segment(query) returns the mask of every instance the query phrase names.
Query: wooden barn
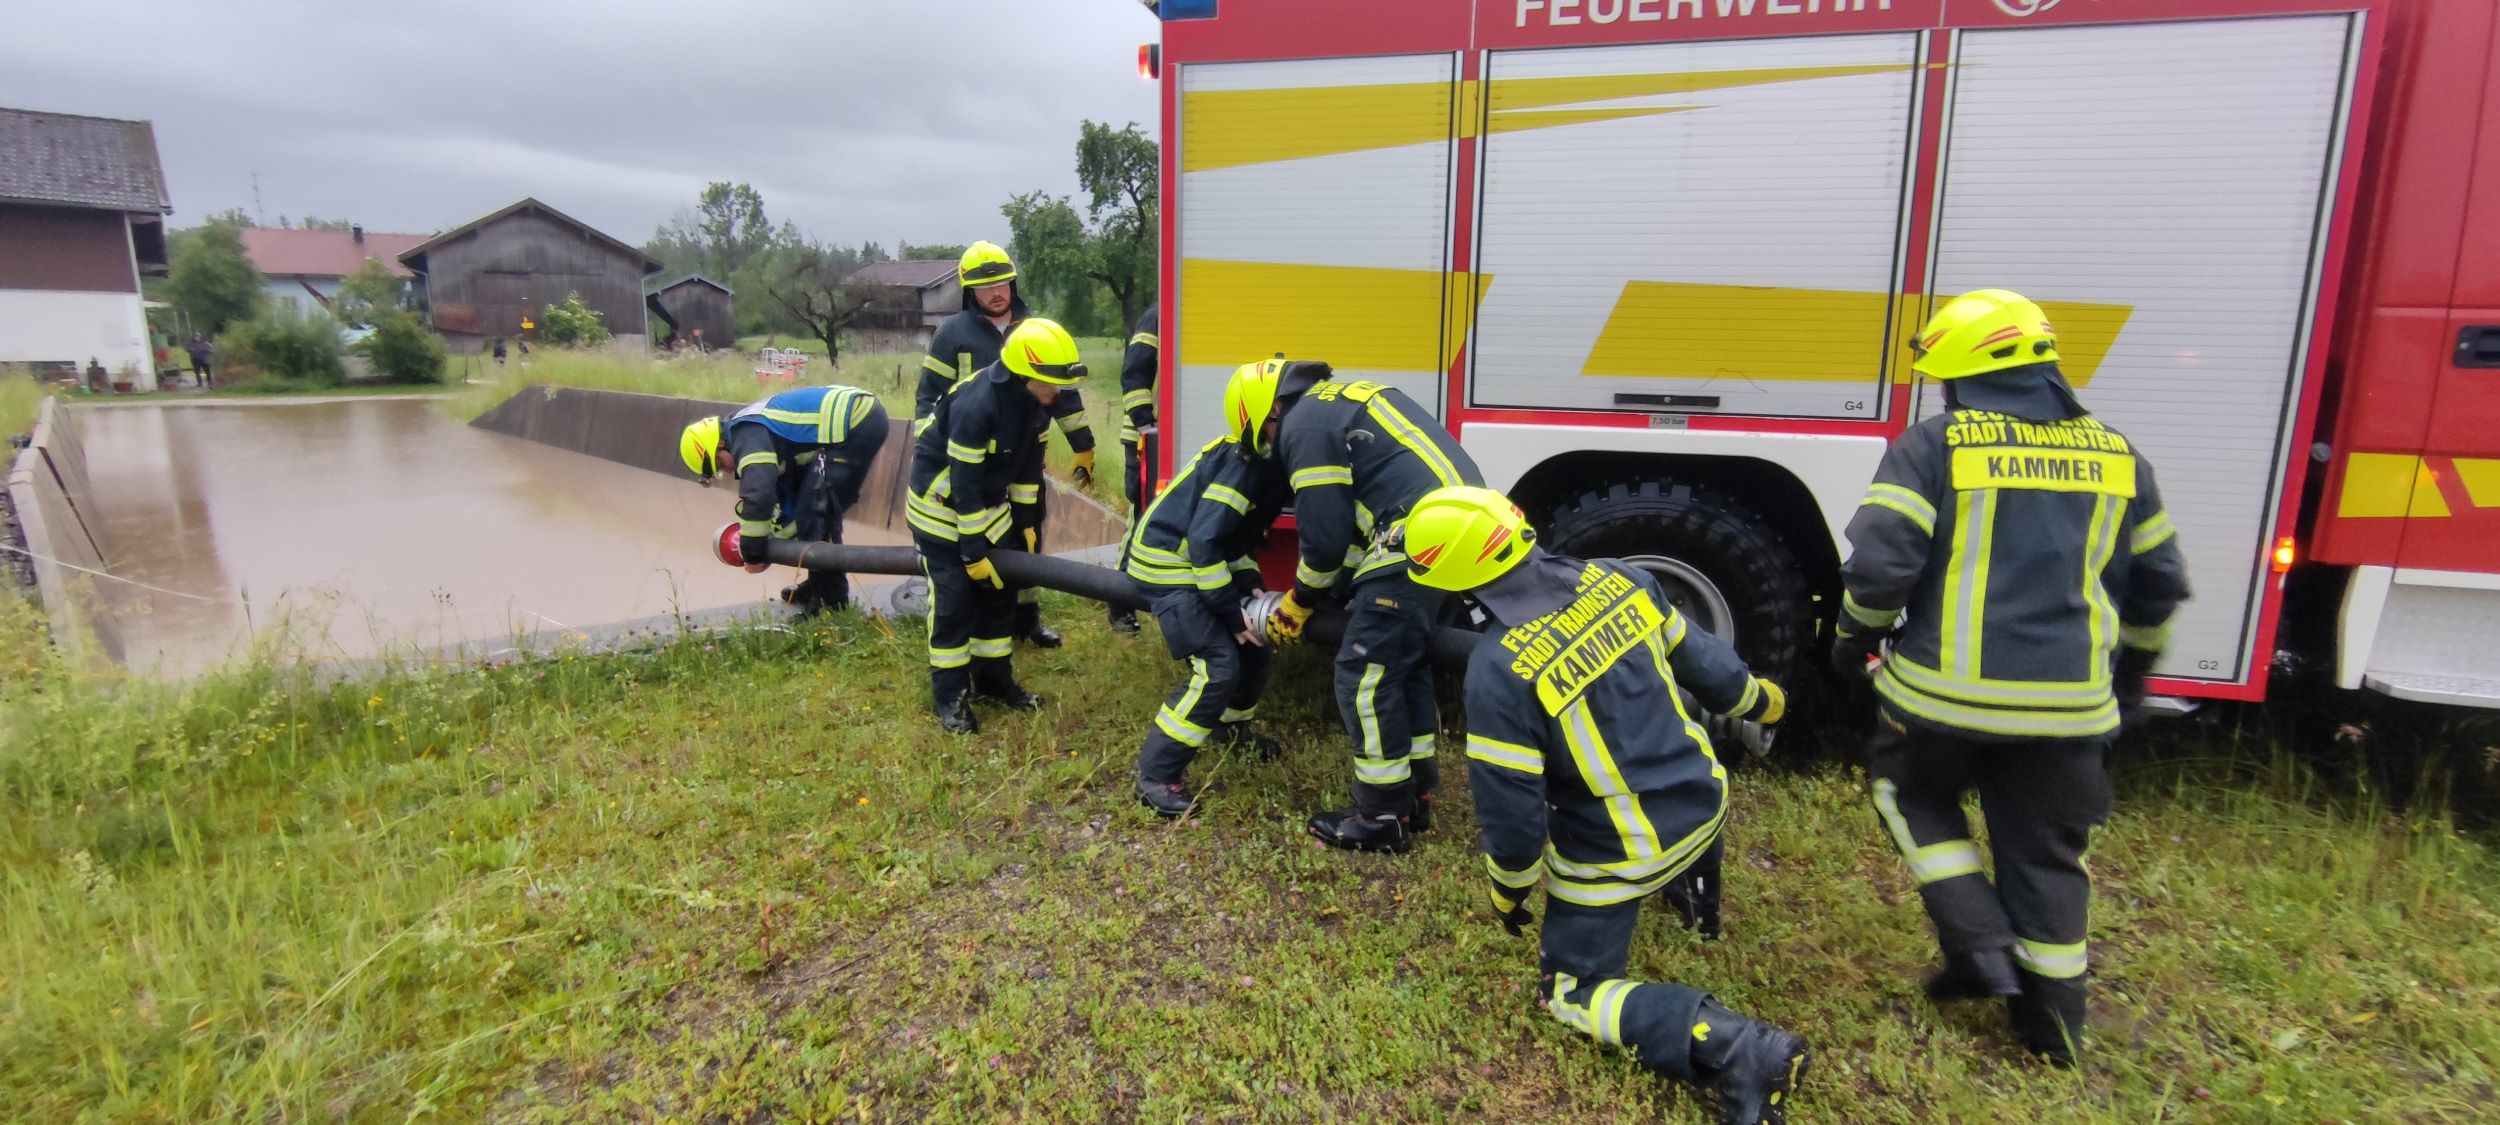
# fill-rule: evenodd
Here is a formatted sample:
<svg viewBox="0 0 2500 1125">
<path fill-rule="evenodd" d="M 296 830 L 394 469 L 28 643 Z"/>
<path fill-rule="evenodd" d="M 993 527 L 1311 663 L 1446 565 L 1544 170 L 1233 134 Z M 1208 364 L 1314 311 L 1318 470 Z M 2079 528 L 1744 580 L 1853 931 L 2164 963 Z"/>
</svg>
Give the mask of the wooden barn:
<svg viewBox="0 0 2500 1125">
<path fill-rule="evenodd" d="M 659 321 L 655 344 L 693 347 L 699 345 L 706 350 L 736 347 L 738 336 L 731 288 L 701 275 L 689 275 L 660 286 L 647 297 L 648 312 Z"/>
<path fill-rule="evenodd" d="M 566 215 L 531 197 L 431 238 L 399 255 L 399 260 L 418 276 L 432 325 L 456 351 L 475 352 L 495 338 L 524 337 L 523 323 L 540 321 L 544 308 L 577 294 L 621 343 L 642 344 L 648 339 L 644 279 L 664 267 L 634 247 Z"/>
</svg>

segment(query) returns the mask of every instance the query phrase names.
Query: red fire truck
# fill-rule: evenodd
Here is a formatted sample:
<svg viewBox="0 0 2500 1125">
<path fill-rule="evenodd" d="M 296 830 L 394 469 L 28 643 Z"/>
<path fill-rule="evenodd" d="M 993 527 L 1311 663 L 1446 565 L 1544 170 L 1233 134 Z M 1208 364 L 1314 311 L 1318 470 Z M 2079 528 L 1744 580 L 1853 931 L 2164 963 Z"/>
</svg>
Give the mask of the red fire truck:
<svg viewBox="0 0 2500 1125">
<path fill-rule="evenodd" d="M 1637 559 L 1664 578 L 1683 609 L 1768 667 L 1806 656 L 1835 605 L 1844 529 L 1889 439 L 1940 402 L 1910 371 L 1904 340 L 1942 298 L 1984 286 L 2019 289 L 2049 307 L 2080 395 L 2157 463 L 2195 582 L 2157 688 L 2180 697 L 2258 699 L 2266 691 L 2293 569 L 2342 581 L 2319 613 L 2340 683 L 2419 700 L 2500 707 L 2500 502 L 2500 4 L 2476 0 L 1161 0 L 1162 39 L 1141 52 L 1161 87 L 1164 469 L 1217 432 L 1221 383 L 1236 364 L 1280 352 L 1402 388 L 1430 406 L 1562 551 Z"/>
</svg>

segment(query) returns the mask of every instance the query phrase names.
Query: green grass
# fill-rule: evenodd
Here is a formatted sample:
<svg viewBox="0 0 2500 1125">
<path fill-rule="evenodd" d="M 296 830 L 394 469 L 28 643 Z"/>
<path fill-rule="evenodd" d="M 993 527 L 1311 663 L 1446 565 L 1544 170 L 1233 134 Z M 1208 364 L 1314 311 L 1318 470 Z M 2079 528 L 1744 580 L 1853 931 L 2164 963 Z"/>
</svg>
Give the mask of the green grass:
<svg viewBox="0 0 2500 1125">
<path fill-rule="evenodd" d="M 32 429 L 37 419 L 41 402 L 47 395 L 60 392 L 45 387 L 24 370 L 0 366 L 0 438 L 25 434 Z"/>
<path fill-rule="evenodd" d="M 0 602 L 0 997 L 0 1115 L 33 1121 L 254 1119 L 761 1120 L 1702 1120 L 1692 1101 L 1530 1008 L 1533 949 L 1484 920 L 1461 778 L 1437 836 L 1403 859 L 1332 854 L 1300 839 L 1299 817 L 1342 792 L 1346 768 L 1313 653 L 1284 662 L 1269 713 L 1289 752 L 1279 765 L 1210 754 L 1194 773 L 1212 786 L 1207 815 L 1176 827 L 1152 822 L 1128 795 L 1136 739 L 1174 671 L 1151 636 L 1122 642 L 1077 604 L 1053 603 L 1068 648 L 1018 657 L 1023 678 L 1060 701 L 1035 717 L 987 713 L 980 738 L 941 738 L 925 715 L 917 628 L 856 620 L 687 640 L 648 652 L 474 669 L 401 669 L 342 684 L 263 660 L 187 686 L 88 678 L 52 663 L 29 609 Z M 2078 1079 L 2018 1060 L 1987 1009 L 1936 1010 L 1915 991 L 1931 953 L 1915 894 L 1847 768 L 1739 773 L 1725 942 L 1703 946 L 1660 919 L 1643 923 L 1634 972 L 1691 982 L 1811 1036 L 1819 1052 L 1799 1121 L 2462 1121 L 2487 1119 L 2500 1026 L 2500 863 L 2446 821 L 2332 799 L 2284 762 L 2123 765 L 2119 813 L 2097 844 L 2095 1065 Z"/>
<path fill-rule="evenodd" d="M 753 401 L 783 386 L 757 383 L 752 353 L 673 357 L 639 348 L 609 347 L 583 350 L 539 349 L 526 367 L 514 362 L 498 369 L 489 363 L 443 405 L 459 419 L 473 419 L 523 387 L 534 383 L 740 402 Z M 1096 498 L 1120 500 L 1124 457 L 1118 437 L 1121 421 L 1118 375 L 1126 340 L 1099 336 L 1079 341 L 1090 374 L 1080 385 L 1097 445 Z M 820 358 L 810 363 L 805 378 L 809 384 L 836 383 L 877 392 L 897 420 L 911 416 L 923 352 L 848 351 L 839 370 L 828 368 Z M 1048 459 L 1052 472 L 1067 476 L 1071 454 L 1063 438 L 1053 438 Z"/>
</svg>

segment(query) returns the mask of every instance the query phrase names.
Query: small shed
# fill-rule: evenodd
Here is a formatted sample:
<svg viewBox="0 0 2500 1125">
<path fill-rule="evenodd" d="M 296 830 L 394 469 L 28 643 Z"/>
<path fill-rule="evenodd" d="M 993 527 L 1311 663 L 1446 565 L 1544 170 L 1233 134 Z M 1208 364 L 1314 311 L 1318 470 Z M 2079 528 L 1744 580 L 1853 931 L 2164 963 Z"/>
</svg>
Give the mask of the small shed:
<svg viewBox="0 0 2500 1125">
<path fill-rule="evenodd" d="M 938 325 L 963 308 L 956 260 L 917 259 L 879 262 L 860 268 L 848 281 L 881 290 L 872 308 L 853 324 L 856 331 L 880 344 L 897 343 L 925 349 Z"/>
<path fill-rule="evenodd" d="M 733 306 L 734 292 L 727 286 L 700 275 L 689 275 L 660 286 L 647 297 L 649 312 L 664 325 L 666 333 L 657 343 L 675 342 L 682 346 L 695 346 L 698 341 L 704 349 L 735 348 L 739 336 Z"/>
<path fill-rule="evenodd" d="M 492 339 L 524 336 L 523 322 L 537 322 L 545 308 L 576 294 L 621 343 L 643 344 L 648 338 L 644 278 L 665 268 L 640 250 L 530 197 L 436 236 L 402 253 L 398 259 L 419 277 L 431 324 L 456 351 L 475 352 Z"/>
</svg>

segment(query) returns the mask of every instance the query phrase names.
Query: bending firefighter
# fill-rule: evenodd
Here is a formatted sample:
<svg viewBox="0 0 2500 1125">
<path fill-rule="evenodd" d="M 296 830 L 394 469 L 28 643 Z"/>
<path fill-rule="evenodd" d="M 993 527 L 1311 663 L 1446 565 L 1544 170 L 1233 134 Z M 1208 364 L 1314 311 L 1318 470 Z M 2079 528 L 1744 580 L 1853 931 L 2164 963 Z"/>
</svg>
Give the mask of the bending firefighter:
<svg viewBox="0 0 2500 1125">
<path fill-rule="evenodd" d="M 1335 690 L 1343 720 L 1355 747 L 1351 808 L 1316 813 L 1307 830 L 1331 847 L 1404 853 L 1413 834 L 1431 827 L 1430 800 L 1439 778 L 1434 746 L 1438 719 L 1428 647 L 1442 599 L 1440 591 L 1415 584 L 1396 545 L 1400 519 L 1433 488 L 1482 483 L 1477 466 L 1432 416 L 1404 393 L 1375 383 L 1335 383 L 1325 362 L 1289 362 L 1280 357 L 1239 367 L 1227 385 L 1224 406 L 1229 429 L 1254 456 L 1278 458 L 1293 496 L 1301 553 L 1294 586 L 1267 623 L 1268 636 L 1293 644 L 1322 598 L 1345 600 L 1350 616 L 1335 662 Z"/>
<path fill-rule="evenodd" d="M 1927 987 L 1935 999 L 2002 997 L 2024 1046 L 2053 1062 L 2072 1065 L 2084 1030 L 2088 881 L 2084 853 L 2111 806 L 2103 752 L 2165 643 L 2168 622 L 2188 593 L 2183 561 L 2148 462 L 2124 436 L 2089 415 L 2059 372 L 2055 332 L 2038 305 L 2008 290 L 1981 290 L 1947 303 L 1912 342 L 1916 370 L 1941 382 L 1948 411 L 1918 423 L 1893 443 L 1853 521 L 1834 663 L 1845 677 L 1860 677 L 1888 638 L 1891 648 L 1872 677 L 1881 705 L 1871 753 L 1872 797 L 1885 827 L 1905 855 L 1946 958 Z M 1988 823 L 1999 879 L 1991 884 L 1961 804 L 1974 788 Z"/>
<path fill-rule="evenodd" d="M 793 388 L 752 404 L 728 416 L 700 418 L 682 431 L 678 450 L 689 471 L 706 486 L 722 471 L 735 476 L 739 486 L 738 517 L 740 551 L 750 571 L 762 571 L 765 543 L 774 537 L 841 542 L 844 512 L 855 506 L 867 475 L 888 434 L 890 420 L 875 394 L 849 386 Z M 809 571 L 784 596 L 804 614 L 849 605 L 849 580 L 841 573 Z"/>
<path fill-rule="evenodd" d="M 1683 694 L 1719 713 L 1776 724 L 1786 708 L 1780 687 L 1752 675 L 1726 642 L 1687 623 L 1646 573 L 1616 561 L 1585 562 L 1544 553 L 1519 509 L 1497 491 L 1458 486 L 1426 494 L 1406 515 L 1403 541 L 1414 581 L 1428 588 L 1470 594 L 1494 620 L 1469 661 L 1465 682 L 1470 786 L 1481 831 L 1493 914 L 1514 936 L 1536 922 L 1526 903 L 1541 882 L 1548 898 L 1541 939 L 1539 998 L 1554 1018 L 1604 1043 L 1628 1048 L 1643 1067 L 1715 1093 L 1728 1123 L 1782 1122 L 1784 1101 L 1806 1064 L 1807 1044 L 1793 1034 L 1738 1014 L 1696 988 L 1628 979 L 1628 960 L 1642 901 L 1717 853 L 1729 802 L 1728 776 Z"/>
<path fill-rule="evenodd" d="M 1019 525 L 1010 508 L 1033 505 L 1042 487 L 1038 442 L 1050 403 L 1085 374 L 1074 340 L 1057 323 L 1039 318 L 1021 322 L 1008 337 L 1000 359 L 943 395 L 915 445 L 906 515 L 929 583 L 929 649 L 934 706 L 942 727 L 957 734 L 978 731 L 969 700 L 975 692 L 1017 710 L 1036 710 L 1041 700 L 1016 682 L 1011 661 L 1016 600 L 987 554 L 1016 530 L 1016 545 L 1033 551 L 1037 525 Z"/>
<path fill-rule="evenodd" d="M 1172 658 L 1187 662 L 1190 677 L 1160 707 L 1139 755 L 1137 791 L 1141 802 L 1163 816 L 1186 815 L 1196 804 L 1182 777 L 1200 749 L 1213 741 L 1248 749 L 1269 761 L 1281 752 L 1275 741 L 1249 732 L 1268 673 L 1268 653 L 1244 621 L 1244 601 L 1260 592 L 1260 574 L 1252 556 L 1283 504 L 1283 491 L 1272 470 L 1251 458 L 1230 435 L 1212 441 L 1184 465 L 1137 522 L 1124 548 L 1120 567 L 1142 587 Z"/>
<path fill-rule="evenodd" d="M 915 396 L 915 436 L 931 425 L 939 400 L 953 387 L 996 363 L 1008 333 L 1030 315 L 1018 289 L 1016 267 L 1007 252 L 993 243 L 979 240 L 966 249 L 958 264 L 963 310 L 943 321 L 933 334 Z M 1095 443 L 1081 393 L 1071 387 L 1060 394 L 1036 420 L 1036 438 L 1031 454 L 1038 460 L 1042 455 L 1042 438 L 1054 420 L 1069 443 L 1080 484 L 1090 481 L 1096 460 Z M 1041 623 L 1037 590 L 1017 587 L 1014 636 L 1040 647 L 1058 647 L 1063 639 Z M 1030 531 L 1037 551 L 1047 500 L 1047 488 L 1013 510 L 1017 531 Z"/>
</svg>

